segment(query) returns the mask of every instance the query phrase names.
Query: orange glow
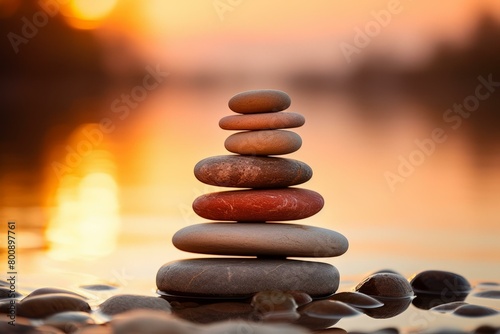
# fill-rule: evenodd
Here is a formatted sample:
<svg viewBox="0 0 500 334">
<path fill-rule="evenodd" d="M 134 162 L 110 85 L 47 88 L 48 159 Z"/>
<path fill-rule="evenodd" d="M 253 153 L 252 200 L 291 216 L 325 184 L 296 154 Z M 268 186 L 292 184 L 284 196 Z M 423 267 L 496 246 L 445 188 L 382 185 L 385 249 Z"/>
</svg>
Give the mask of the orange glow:
<svg viewBox="0 0 500 334">
<path fill-rule="evenodd" d="M 75 28 L 80 29 L 93 29 L 101 25 L 104 19 L 110 14 L 117 4 L 117 0 L 72 0 L 66 8 L 64 13 L 69 24 Z"/>
<path fill-rule="evenodd" d="M 95 146 L 88 153 L 84 154 L 78 166 L 62 176 L 55 197 L 55 206 L 46 234 L 50 247 L 49 255 L 57 259 L 93 258 L 103 256 L 112 252 L 115 248 L 120 226 L 118 194 L 118 188 L 114 175 L 114 163 L 108 151 Z M 83 130 L 91 128 L 96 125 L 88 124 L 75 130 L 69 146 L 76 147 L 85 140 L 81 135 Z"/>
</svg>

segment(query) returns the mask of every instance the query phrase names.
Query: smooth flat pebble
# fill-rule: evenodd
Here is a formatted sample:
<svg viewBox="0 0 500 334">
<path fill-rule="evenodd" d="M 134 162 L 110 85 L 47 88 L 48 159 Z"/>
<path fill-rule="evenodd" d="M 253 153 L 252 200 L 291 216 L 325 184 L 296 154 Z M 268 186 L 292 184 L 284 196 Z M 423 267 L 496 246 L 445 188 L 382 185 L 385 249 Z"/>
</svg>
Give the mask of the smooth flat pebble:
<svg viewBox="0 0 500 334">
<path fill-rule="evenodd" d="M 281 188 L 300 184 L 306 182 L 311 179 L 313 172 L 310 166 L 305 163 L 298 160 L 274 157 L 245 156 L 239 155 L 223 155 L 206 158 L 200 161 L 195 165 L 194 172 L 195 177 L 203 183 L 216 186 L 248 188 Z"/>
<path fill-rule="evenodd" d="M 206 254 L 252 256 L 262 255 L 288 257 L 333 257 L 341 255 L 348 250 L 348 240 L 340 233 L 323 228 L 296 224 L 274 223 L 206 223 L 187 226 L 174 234 L 172 241 L 175 247 L 183 251 Z"/>
<path fill-rule="evenodd" d="M 128 311 L 138 309 L 160 310 L 161 311 L 171 313 L 171 307 L 168 301 L 158 297 L 135 295 L 124 294 L 122 295 L 116 295 L 109 298 L 101 304 L 100 303 L 99 310 L 100 312 L 106 315 L 114 315 Z"/>
<path fill-rule="evenodd" d="M 79 288 L 92 291 L 106 291 L 115 290 L 119 287 L 117 286 L 106 284 L 90 284 L 88 285 L 83 285 L 79 286 Z"/>
<path fill-rule="evenodd" d="M 487 291 L 482 291 L 474 294 L 475 297 L 486 298 L 496 299 L 500 299 L 500 291 L 498 290 L 485 290 Z"/>
<path fill-rule="evenodd" d="M 44 318 L 61 312 L 70 311 L 75 311 L 90 312 L 91 310 L 90 305 L 82 298 L 75 295 L 64 293 L 54 293 L 50 294 L 31 295 L 21 300 L 17 306 L 17 315 L 32 318 Z"/>
<path fill-rule="evenodd" d="M 465 305 L 460 306 L 453 311 L 452 314 L 461 316 L 466 317 L 482 317 L 496 315 L 500 313 L 496 310 L 492 308 L 479 305 L 469 304 L 467 304 Z"/>
<path fill-rule="evenodd" d="M 250 90 L 239 93 L 230 98 L 228 105 L 231 110 L 238 113 L 246 114 L 250 113 L 273 112 L 281 111 L 286 109 L 291 105 L 291 100 L 287 93 L 279 90 L 267 89 L 261 89 L 259 90 Z"/>
<path fill-rule="evenodd" d="M 228 136 L 224 143 L 225 148 L 230 152 L 245 155 L 282 155 L 292 153 L 298 150 L 302 144 L 302 140 L 300 136 L 294 132 L 285 130 L 259 130 L 255 131 L 248 131 L 238 132 Z"/>
<path fill-rule="evenodd" d="M 292 112 L 273 112 L 271 113 L 265 113 L 241 115 L 232 115 L 224 117 L 219 121 L 220 128 L 227 130 L 263 130 L 293 128 L 299 127 L 305 124 L 305 119 L 303 115 Z"/>
<path fill-rule="evenodd" d="M 462 276 L 458 274 L 446 271 L 432 270 L 428 270 L 419 273 L 411 279 L 410 283 L 417 296 L 419 293 L 443 295 L 443 297 L 449 297 L 466 295 L 470 292 L 472 288 L 469 282 Z M 452 299 L 447 301 L 453 301 Z"/>
<path fill-rule="evenodd" d="M 339 283 L 339 273 L 335 267 L 327 263 L 291 260 L 242 258 L 200 258 L 175 261 L 163 265 L 159 270 L 156 277 L 156 282 L 158 289 L 172 295 L 227 298 L 236 297 L 249 297 L 260 291 L 269 290 L 298 290 L 308 294 L 312 297 L 326 297 L 332 294 L 337 290 Z"/>
<path fill-rule="evenodd" d="M 53 294 L 68 294 L 80 297 L 81 298 L 86 299 L 86 297 L 73 291 L 59 288 L 49 287 L 42 287 L 44 288 L 39 288 L 33 291 L 26 296 L 26 298 L 42 295 Z"/>
<path fill-rule="evenodd" d="M 201 217 L 212 220 L 235 221 L 282 221 L 303 219 L 311 216 L 317 213 L 323 208 L 324 202 L 323 197 L 319 194 L 311 190 L 296 188 L 285 188 L 281 189 L 260 189 L 227 191 L 211 193 L 199 196 L 193 203 L 193 210 Z"/>
</svg>

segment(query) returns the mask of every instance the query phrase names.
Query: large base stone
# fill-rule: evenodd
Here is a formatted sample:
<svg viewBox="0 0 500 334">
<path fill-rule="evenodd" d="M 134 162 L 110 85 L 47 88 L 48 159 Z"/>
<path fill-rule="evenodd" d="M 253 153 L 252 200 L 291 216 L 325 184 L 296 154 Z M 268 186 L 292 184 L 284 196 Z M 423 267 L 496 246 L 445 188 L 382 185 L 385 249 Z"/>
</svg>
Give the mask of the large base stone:
<svg viewBox="0 0 500 334">
<path fill-rule="evenodd" d="M 339 286 L 339 272 L 334 266 L 325 263 L 294 260 L 275 259 L 239 258 L 200 258 L 175 261 L 163 265 L 157 273 L 156 282 L 159 290 L 172 295 L 222 298 L 249 297 L 260 291 L 271 290 L 297 290 L 305 292 L 314 298 L 322 298 L 333 294 Z"/>
</svg>

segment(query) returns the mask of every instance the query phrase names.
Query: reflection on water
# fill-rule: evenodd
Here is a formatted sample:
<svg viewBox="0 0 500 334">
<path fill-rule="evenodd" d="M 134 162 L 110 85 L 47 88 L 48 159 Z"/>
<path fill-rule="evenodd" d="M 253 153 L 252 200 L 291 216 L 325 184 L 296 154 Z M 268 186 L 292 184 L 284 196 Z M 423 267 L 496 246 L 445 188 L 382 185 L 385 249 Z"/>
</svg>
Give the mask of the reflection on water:
<svg viewBox="0 0 500 334">
<path fill-rule="evenodd" d="M 115 167 L 112 155 L 105 149 L 93 147 L 81 157 L 81 162 L 62 176 L 55 195 L 55 208 L 46 231 L 46 236 L 50 246 L 49 255 L 57 259 L 92 258 L 106 255 L 112 252 L 115 248 L 120 225 L 118 194 L 118 186 L 115 179 L 114 171 Z M 80 135 L 85 132 L 78 128 L 75 132 L 70 145 L 76 147 L 85 140 Z M 84 126 L 82 130 L 94 126 L 90 124 Z"/>
</svg>

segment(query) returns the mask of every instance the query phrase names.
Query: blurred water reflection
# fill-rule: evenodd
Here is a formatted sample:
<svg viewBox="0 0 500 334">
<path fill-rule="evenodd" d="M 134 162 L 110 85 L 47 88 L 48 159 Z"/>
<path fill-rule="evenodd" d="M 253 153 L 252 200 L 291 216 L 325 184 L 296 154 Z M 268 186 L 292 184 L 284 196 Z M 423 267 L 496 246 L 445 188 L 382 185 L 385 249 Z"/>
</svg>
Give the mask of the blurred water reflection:
<svg viewBox="0 0 500 334">
<path fill-rule="evenodd" d="M 55 184 L 54 207 L 47 227 L 46 236 L 49 243 L 49 250 L 48 255 L 61 260 L 84 259 L 90 259 L 107 255 L 115 249 L 120 226 L 119 205 L 119 188 L 116 181 L 116 170 L 113 155 L 102 147 L 93 147 L 90 141 L 82 134 L 96 127 L 93 123 L 77 128 L 68 143 L 67 147 L 77 147 L 72 152 L 74 161 L 71 167 L 65 165 L 63 170 L 59 171 L 59 182 Z"/>
</svg>

